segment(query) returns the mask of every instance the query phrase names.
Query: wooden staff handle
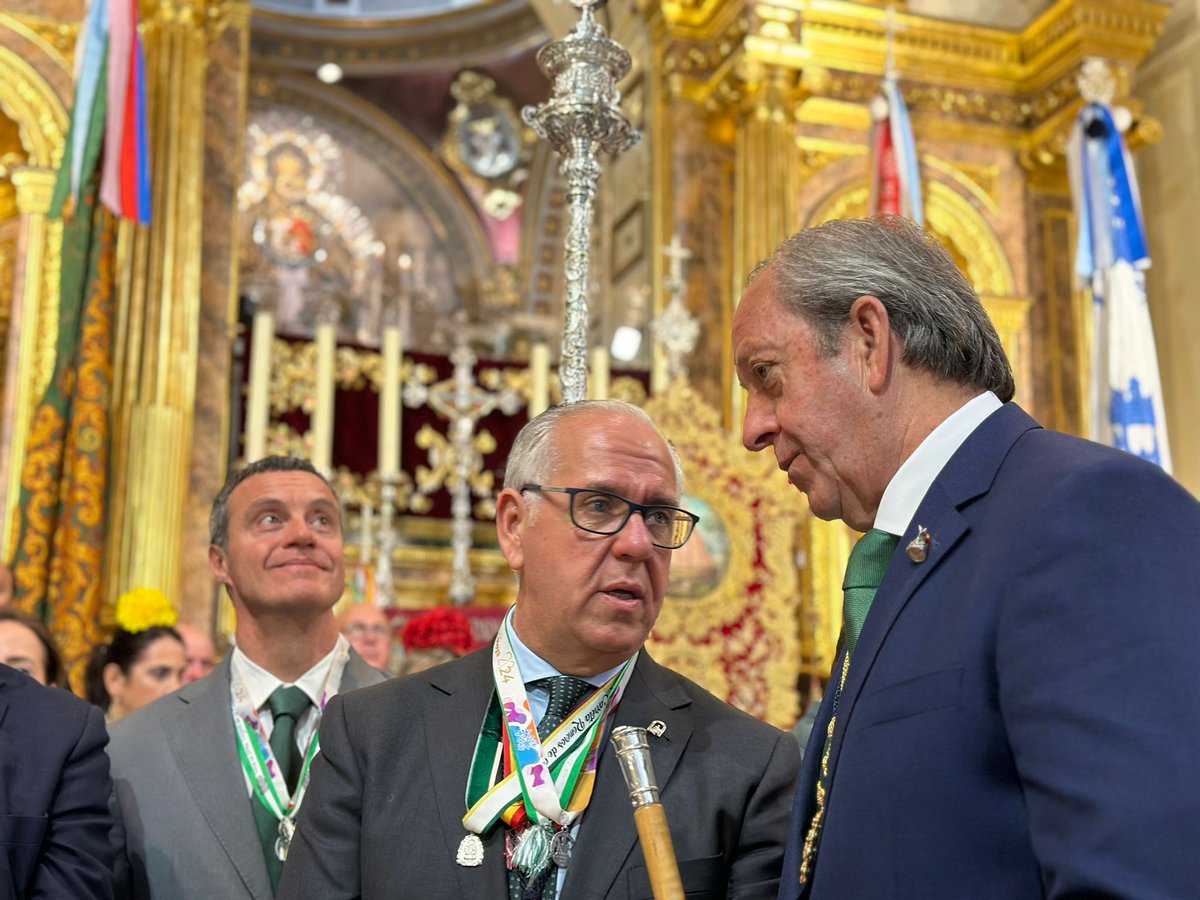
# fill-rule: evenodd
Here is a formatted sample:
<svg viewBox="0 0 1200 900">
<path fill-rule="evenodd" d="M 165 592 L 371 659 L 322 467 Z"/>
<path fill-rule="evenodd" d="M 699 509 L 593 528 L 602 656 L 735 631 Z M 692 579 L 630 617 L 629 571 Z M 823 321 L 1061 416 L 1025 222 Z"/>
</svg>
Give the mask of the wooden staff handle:
<svg viewBox="0 0 1200 900">
<path fill-rule="evenodd" d="M 664 809 L 660 802 L 637 807 L 634 811 L 634 818 L 645 858 L 654 900 L 684 900 L 684 892 Z"/>
<path fill-rule="evenodd" d="M 660 802 L 649 749 L 646 729 L 634 726 L 622 726 L 614 729 L 612 737 L 633 805 L 635 822 L 655 900 L 684 900 L 684 893 L 664 808 Z"/>
</svg>

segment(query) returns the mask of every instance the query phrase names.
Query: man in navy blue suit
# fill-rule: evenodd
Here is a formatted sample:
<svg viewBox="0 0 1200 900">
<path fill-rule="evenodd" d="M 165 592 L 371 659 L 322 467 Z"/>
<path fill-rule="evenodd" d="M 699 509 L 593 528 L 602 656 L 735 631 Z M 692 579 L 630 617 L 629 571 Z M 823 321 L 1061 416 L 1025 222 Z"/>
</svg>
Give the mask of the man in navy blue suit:
<svg viewBox="0 0 1200 900">
<path fill-rule="evenodd" d="M 816 516 L 868 533 L 850 554 L 839 656 L 804 758 L 780 897 L 846 898 L 1195 897 L 1200 889 L 1200 683 L 1194 659 L 1200 643 L 1200 504 L 1159 468 L 1125 453 L 1044 429 L 1013 403 L 1012 371 L 982 304 L 945 249 L 906 219 L 831 222 L 790 237 L 754 274 L 733 320 L 733 345 L 738 376 L 748 392 L 743 438 L 748 450 L 771 449 Z"/>
<path fill-rule="evenodd" d="M 0 664 L 0 897 L 35 897 L 50 900 L 89 900 L 112 897 L 113 849 L 110 832 L 113 823 L 108 804 L 111 791 L 108 759 L 104 749 L 108 739 L 100 711 L 58 688 L 43 687 L 22 672 Z"/>
</svg>

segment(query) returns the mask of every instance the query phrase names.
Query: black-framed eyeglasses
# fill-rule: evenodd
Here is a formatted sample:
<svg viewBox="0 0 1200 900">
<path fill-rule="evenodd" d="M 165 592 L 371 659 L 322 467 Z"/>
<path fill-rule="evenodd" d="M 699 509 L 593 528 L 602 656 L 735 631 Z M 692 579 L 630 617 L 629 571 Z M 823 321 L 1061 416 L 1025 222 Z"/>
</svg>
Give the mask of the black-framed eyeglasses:
<svg viewBox="0 0 1200 900">
<path fill-rule="evenodd" d="M 615 535 L 623 529 L 634 511 L 641 515 L 654 546 L 670 550 L 678 549 L 686 543 L 700 517 L 683 509 L 667 505 L 639 504 L 617 494 L 599 489 L 559 487 L 527 483 L 520 488 L 522 492 L 529 491 L 562 493 L 570 496 L 569 512 L 572 523 L 583 531 L 603 535 Z"/>
</svg>

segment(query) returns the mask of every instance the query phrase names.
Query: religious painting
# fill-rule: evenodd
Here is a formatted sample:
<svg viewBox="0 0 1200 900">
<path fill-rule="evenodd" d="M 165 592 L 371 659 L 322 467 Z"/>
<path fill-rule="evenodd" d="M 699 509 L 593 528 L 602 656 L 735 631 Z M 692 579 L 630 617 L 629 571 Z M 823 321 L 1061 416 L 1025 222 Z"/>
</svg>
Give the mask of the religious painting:
<svg viewBox="0 0 1200 900">
<path fill-rule="evenodd" d="M 687 544 L 673 553 L 668 590 L 668 596 L 677 599 L 688 599 L 706 596 L 721 584 L 728 570 L 730 557 L 730 539 L 721 515 L 706 501 L 696 496 L 685 493 L 679 505 L 701 517 Z"/>
<path fill-rule="evenodd" d="M 241 284 L 248 295 L 274 309 L 277 332 L 287 336 L 310 340 L 322 320 L 336 323 L 339 344 L 377 347 L 385 316 L 400 324 L 408 339 L 439 343 L 427 330 L 461 305 L 454 271 L 445 246 L 418 199 L 410 196 L 351 133 L 311 115 L 279 107 L 254 115 L 248 127 L 246 177 L 238 193 L 245 237 L 242 243 Z"/>
</svg>

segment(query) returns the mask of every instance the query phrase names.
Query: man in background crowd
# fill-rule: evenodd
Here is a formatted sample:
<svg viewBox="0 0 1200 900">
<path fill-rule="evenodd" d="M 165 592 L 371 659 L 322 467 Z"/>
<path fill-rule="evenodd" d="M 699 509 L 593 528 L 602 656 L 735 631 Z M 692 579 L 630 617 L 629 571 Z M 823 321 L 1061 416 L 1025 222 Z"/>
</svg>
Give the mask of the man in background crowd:
<svg viewBox="0 0 1200 900">
<path fill-rule="evenodd" d="M 388 672 L 390 663 L 393 644 L 393 630 L 385 613 L 380 609 L 368 603 L 357 603 L 349 606 L 343 611 L 339 619 L 340 631 L 364 660 L 377 669 Z"/>
<path fill-rule="evenodd" d="M 316 751 L 318 729 L 326 702 L 334 695 L 383 680 L 384 676 L 366 664 L 339 634 L 332 608 L 344 590 L 342 519 L 339 504 L 327 481 L 304 459 L 267 456 L 232 475 L 215 500 L 210 519 L 210 567 L 217 582 L 225 586 L 237 614 L 234 650 L 214 673 L 133 714 L 113 728 L 110 750 L 116 798 L 124 828 L 123 855 L 118 860 L 118 894 L 143 900 L 207 898 L 268 900 L 273 897 L 306 787 L 307 766 Z"/>
<path fill-rule="evenodd" d="M 187 664 L 181 679 L 182 684 L 186 685 L 206 676 L 216 668 L 216 650 L 212 639 L 208 633 L 185 623 L 177 623 L 176 630 L 183 639 Z"/>
</svg>

